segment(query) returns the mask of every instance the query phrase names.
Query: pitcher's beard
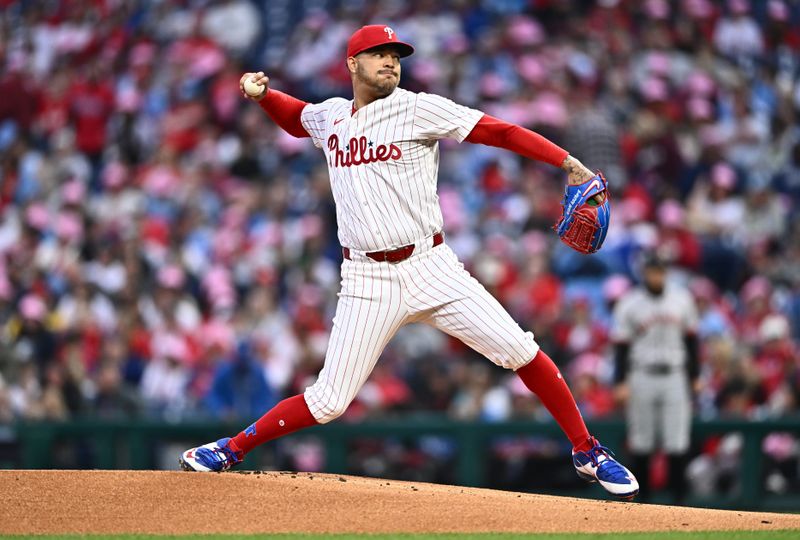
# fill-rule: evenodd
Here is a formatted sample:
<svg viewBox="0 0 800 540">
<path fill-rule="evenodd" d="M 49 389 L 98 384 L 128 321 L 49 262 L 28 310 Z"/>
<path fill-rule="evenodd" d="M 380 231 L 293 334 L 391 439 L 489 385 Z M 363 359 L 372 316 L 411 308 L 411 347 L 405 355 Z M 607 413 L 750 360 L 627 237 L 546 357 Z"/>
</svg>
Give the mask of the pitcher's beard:
<svg viewBox="0 0 800 540">
<path fill-rule="evenodd" d="M 386 83 L 384 84 L 377 84 L 373 86 L 377 94 L 381 97 L 387 97 L 393 92 L 397 85 L 394 83 Z"/>
<path fill-rule="evenodd" d="M 385 97 L 391 94 L 398 85 L 398 78 L 395 77 L 384 79 L 382 75 L 370 78 L 360 65 L 358 66 L 357 73 L 357 77 L 370 88 L 380 97 Z"/>
<path fill-rule="evenodd" d="M 388 81 L 381 83 L 377 82 L 372 86 L 381 97 L 385 97 L 391 94 L 397 86 L 397 83 L 390 80 L 386 80 Z"/>
</svg>

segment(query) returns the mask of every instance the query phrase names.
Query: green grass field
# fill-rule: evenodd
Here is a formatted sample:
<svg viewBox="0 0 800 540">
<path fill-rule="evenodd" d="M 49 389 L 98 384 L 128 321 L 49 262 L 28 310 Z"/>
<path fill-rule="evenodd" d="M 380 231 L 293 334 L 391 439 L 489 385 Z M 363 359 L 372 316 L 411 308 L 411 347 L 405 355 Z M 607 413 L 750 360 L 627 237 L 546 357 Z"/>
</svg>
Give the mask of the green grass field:
<svg viewBox="0 0 800 540">
<path fill-rule="evenodd" d="M 627 540 L 765 540 L 769 539 L 786 540 L 800 538 L 800 530 L 791 531 L 726 531 L 704 532 L 661 532 L 639 533 L 583 534 L 507 534 L 503 533 L 469 534 L 381 534 L 371 535 L 337 534 L 330 535 L 314 534 L 215 535 L 168 536 L 164 535 L 56 535 L 26 536 L 0 536 L 0 539 L 36 538 L 38 540 L 60 540 L 86 538 L 93 540 L 185 540 L 196 539 L 219 540 L 310 540 L 319 538 L 329 540 L 506 540 L 608 540 L 616 539 Z"/>
</svg>

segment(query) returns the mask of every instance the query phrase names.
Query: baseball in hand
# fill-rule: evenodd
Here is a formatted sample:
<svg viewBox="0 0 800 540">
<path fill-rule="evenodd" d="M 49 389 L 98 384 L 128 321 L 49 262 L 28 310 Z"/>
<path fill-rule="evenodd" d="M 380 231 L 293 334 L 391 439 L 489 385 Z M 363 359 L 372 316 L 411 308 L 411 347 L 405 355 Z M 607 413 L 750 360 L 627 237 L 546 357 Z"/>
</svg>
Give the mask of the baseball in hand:
<svg viewBox="0 0 800 540">
<path fill-rule="evenodd" d="M 249 95 L 253 97 L 257 97 L 261 95 L 264 90 L 264 86 L 252 81 L 250 77 L 245 79 L 243 85 L 244 91 Z"/>
</svg>

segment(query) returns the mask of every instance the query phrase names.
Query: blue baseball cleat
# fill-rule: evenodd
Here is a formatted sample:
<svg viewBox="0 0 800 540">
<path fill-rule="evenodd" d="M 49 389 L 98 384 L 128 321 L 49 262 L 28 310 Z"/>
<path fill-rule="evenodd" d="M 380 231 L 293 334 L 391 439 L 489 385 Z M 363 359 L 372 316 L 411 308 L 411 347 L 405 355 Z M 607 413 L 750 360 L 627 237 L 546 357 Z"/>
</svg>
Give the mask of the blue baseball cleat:
<svg viewBox="0 0 800 540">
<path fill-rule="evenodd" d="M 578 476 L 589 482 L 597 482 L 606 490 L 617 498 L 629 500 L 633 499 L 639 490 L 639 485 L 634 475 L 626 468 L 614 459 L 610 450 L 599 443 L 596 439 L 592 438 L 593 448 L 587 452 L 573 452 L 573 462 Z"/>
<path fill-rule="evenodd" d="M 190 449 L 184 452 L 178 460 L 182 468 L 187 471 L 210 472 L 221 472 L 227 470 L 241 462 L 244 458 L 241 454 L 230 447 L 231 438 L 227 437 L 214 442 Z"/>
</svg>

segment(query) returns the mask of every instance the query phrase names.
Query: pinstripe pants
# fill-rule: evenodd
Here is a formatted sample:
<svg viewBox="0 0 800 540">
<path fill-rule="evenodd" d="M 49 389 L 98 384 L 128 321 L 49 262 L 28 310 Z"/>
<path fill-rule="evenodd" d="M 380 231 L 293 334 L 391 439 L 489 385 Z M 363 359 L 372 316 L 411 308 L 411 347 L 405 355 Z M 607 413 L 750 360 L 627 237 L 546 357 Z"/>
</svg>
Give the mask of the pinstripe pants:
<svg viewBox="0 0 800 540">
<path fill-rule="evenodd" d="M 406 260 L 396 264 L 377 262 L 357 253 L 343 262 L 341 288 L 324 365 L 316 382 L 305 390 L 304 396 L 310 411 L 319 423 L 326 423 L 343 414 L 369 376 L 386 345 L 403 325 L 414 322 L 429 324 L 457 338 L 499 366 L 515 370 L 532 361 L 539 348 L 532 333 L 523 331 L 496 299 L 474 278 L 467 272 L 453 251 L 445 244 L 426 249 L 418 244 L 414 254 Z"/>
</svg>

